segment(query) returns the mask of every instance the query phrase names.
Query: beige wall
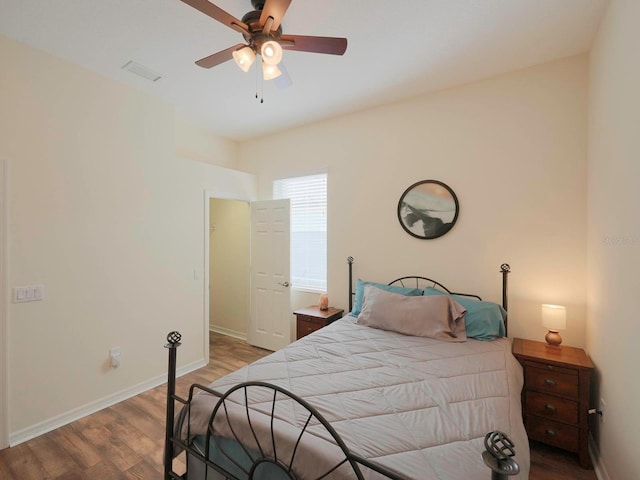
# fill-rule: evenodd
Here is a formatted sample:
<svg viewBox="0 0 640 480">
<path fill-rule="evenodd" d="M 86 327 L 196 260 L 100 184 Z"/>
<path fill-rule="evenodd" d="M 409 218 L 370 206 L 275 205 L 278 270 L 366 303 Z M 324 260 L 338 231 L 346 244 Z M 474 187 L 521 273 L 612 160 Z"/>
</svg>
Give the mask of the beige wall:
<svg viewBox="0 0 640 480">
<path fill-rule="evenodd" d="M 583 346 L 586 303 L 586 135 L 587 57 L 578 56 L 328 121 L 240 144 L 240 169 L 257 174 L 259 199 L 270 199 L 272 179 L 326 167 L 329 173 L 328 242 L 328 279 L 331 304 L 344 308 L 348 307 L 346 257 L 355 256 L 355 276 L 384 282 L 405 274 L 430 274 L 455 290 L 476 292 L 488 299 L 500 301 L 500 263 L 509 262 L 512 267 L 510 290 L 511 310 L 510 336 L 542 339 L 545 332 L 539 321 L 541 303 L 567 304 L 568 327 L 563 336 L 568 344 Z M 446 182 L 456 193 L 461 204 L 458 222 L 446 236 L 428 241 L 411 238 L 399 225 L 396 212 L 398 199 L 409 185 L 428 178 Z M 317 296 L 293 296 L 292 308 L 317 301 Z M 265 163 L 263 151 L 278 152 Z"/>
<path fill-rule="evenodd" d="M 594 405 L 600 397 L 606 400 L 604 423 L 595 420 L 594 436 L 610 479 L 640 478 L 640 458 L 637 453 L 638 435 L 640 431 L 640 385 L 636 379 L 640 356 L 637 341 L 640 336 L 640 323 L 638 319 L 638 267 L 640 263 L 640 161 L 640 90 L 640 59 L 638 55 L 640 4 L 637 0 L 613 0 L 610 5 L 592 51 L 590 64 L 588 189 L 589 193 L 589 270 L 587 346 L 597 368 L 597 389 L 594 395 Z"/>
<path fill-rule="evenodd" d="M 255 196 L 256 182 L 251 175 L 177 157 L 175 117 L 172 107 L 163 101 L 7 39 L 0 36 L 0 57 L 3 63 L 0 87 L 0 156 L 10 161 L 9 234 L 9 287 L 42 283 L 45 287 L 45 301 L 9 305 L 10 431 L 14 440 L 51 428 L 136 388 L 165 377 L 166 366 L 165 336 L 173 328 L 184 334 L 179 355 L 179 367 L 205 361 L 205 331 L 204 292 L 205 214 L 204 191 L 212 188 L 248 197 Z M 123 363 L 116 371 L 108 367 L 109 348 L 120 345 Z M 235 158 L 221 158 L 221 164 L 232 164 Z"/>
<path fill-rule="evenodd" d="M 210 202 L 210 324 L 212 330 L 246 339 L 249 310 L 250 253 L 250 226 L 249 203 L 245 201 L 212 198 Z"/>
</svg>

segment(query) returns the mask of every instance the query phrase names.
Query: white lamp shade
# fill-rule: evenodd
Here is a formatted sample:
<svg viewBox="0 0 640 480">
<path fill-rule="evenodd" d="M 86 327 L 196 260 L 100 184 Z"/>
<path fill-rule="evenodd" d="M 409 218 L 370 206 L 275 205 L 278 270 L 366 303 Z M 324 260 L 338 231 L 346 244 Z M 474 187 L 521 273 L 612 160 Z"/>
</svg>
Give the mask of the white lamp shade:
<svg viewBox="0 0 640 480">
<path fill-rule="evenodd" d="M 264 63 L 271 65 L 278 65 L 282 59 L 283 53 L 282 48 L 278 42 L 271 40 L 264 43 L 261 48 L 261 53 Z"/>
<path fill-rule="evenodd" d="M 550 331 L 557 332 L 566 329 L 566 308 L 563 306 L 546 304 L 542 304 L 542 324 Z"/>
<path fill-rule="evenodd" d="M 234 51 L 232 54 L 234 60 L 240 69 L 247 73 L 248 71 L 256 59 L 256 55 L 254 51 L 250 47 L 246 46 Z"/>
<path fill-rule="evenodd" d="M 271 80 L 280 76 L 282 72 L 280 70 L 276 65 L 272 65 L 265 63 L 262 64 L 263 70 L 263 76 L 264 80 Z"/>
</svg>

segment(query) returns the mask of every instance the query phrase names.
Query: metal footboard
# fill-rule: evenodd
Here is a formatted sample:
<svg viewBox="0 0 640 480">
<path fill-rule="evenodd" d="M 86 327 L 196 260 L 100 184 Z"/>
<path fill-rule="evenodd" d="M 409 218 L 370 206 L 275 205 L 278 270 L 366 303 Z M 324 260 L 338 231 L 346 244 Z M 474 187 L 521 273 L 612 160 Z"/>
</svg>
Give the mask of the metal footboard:
<svg viewBox="0 0 640 480">
<path fill-rule="evenodd" d="M 169 351 L 164 467 L 164 480 L 194 480 L 186 474 L 180 475 L 173 471 L 173 459 L 176 451 L 185 450 L 190 457 L 204 464 L 206 478 L 210 468 L 229 479 L 243 480 L 257 478 L 272 478 L 298 480 L 293 466 L 300 451 L 300 447 L 311 426 L 324 428 L 324 437 L 331 437 L 331 443 L 341 453 L 317 474 L 316 480 L 327 478 L 339 469 L 351 478 L 364 480 L 363 471 L 372 470 L 392 480 L 403 480 L 402 476 L 366 459 L 352 453 L 329 422 L 310 404 L 298 396 L 278 386 L 263 382 L 248 382 L 237 385 L 222 395 L 204 386 L 196 384 L 190 386 L 188 399 L 184 399 L 175 394 L 176 364 L 177 349 L 180 345 L 181 335 L 177 332 L 171 332 L 167 337 L 168 342 L 165 346 Z M 486 451 L 482 453 L 483 460 L 492 471 L 492 480 L 504 480 L 520 471 L 513 457 L 515 453 L 512 441 L 502 432 L 489 432 L 485 438 Z M 306 412 L 292 449 L 285 452 L 279 452 L 276 441 L 275 414 L 277 402 L 291 400 Z M 219 398 L 210 417 L 204 452 L 194 448 L 189 440 L 191 436 L 189 420 L 191 402 L 198 391 L 208 393 Z M 268 435 L 259 436 L 252 423 L 248 398 L 255 394 L 255 388 L 268 392 L 271 415 Z M 243 397 L 247 424 L 253 440 L 251 447 L 244 444 L 229 417 L 228 404 L 232 395 Z M 214 422 L 217 414 L 223 414 L 231 432 L 232 441 L 242 449 L 241 456 L 245 461 L 239 461 L 220 440 L 214 427 Z M 187 439 L 183 440 L 175 427 L 175 402 L 183 405 L 187 423 Z M 212 446 L 224 457 L 226 468 L 215 462 L 209 457 Z M 238 408 L 238 401 L 233 404 Z M 276 477 L 271 472 L 278 472 Z"/>
</svg>

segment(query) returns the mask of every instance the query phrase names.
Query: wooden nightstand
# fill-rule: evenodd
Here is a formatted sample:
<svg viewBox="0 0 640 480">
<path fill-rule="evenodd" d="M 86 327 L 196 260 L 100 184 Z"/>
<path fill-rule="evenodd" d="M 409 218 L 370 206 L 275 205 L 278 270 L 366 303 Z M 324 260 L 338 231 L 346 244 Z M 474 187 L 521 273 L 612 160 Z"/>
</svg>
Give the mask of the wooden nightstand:
<svg viewBox="0 0 640 480">
<path fill-rule="evenodd" d="M 315 305 L 297 310 L 293 313 L 297 316 L 297 340 L 329 324 L 343 316 L 344 310 L 331 307 L 326 310 L 320 310 L 318 306 Z"/>
<path fill-rule="evenodd" d="M 558 348 L 548 347 L 546 343 L 516 338 L 513 342 L 512 352 L 524 369 L 524 388 L 522 393 L 523 415 L 526 430 L 530 439 L 567 450 L 578 454 L 581 467 L 590 468 L 591 464 L 588 452 L 588 420 L 590 377 L 594 365 L 583 349 L 565 346 Z"/>
</svg>

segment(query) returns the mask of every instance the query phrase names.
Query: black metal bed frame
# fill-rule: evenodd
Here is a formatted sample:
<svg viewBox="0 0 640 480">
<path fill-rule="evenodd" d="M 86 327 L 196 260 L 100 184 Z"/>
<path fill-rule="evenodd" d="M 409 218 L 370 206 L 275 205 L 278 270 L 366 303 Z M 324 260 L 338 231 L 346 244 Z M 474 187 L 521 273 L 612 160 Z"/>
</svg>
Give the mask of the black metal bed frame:
<svg viewBox="0 0 640 480">
<path fill-rule="evenodd" d="M 177 349 L 181 344 L 181 335 L 175 331 L 168 334 L 165 347 L 169 350 L 164 462 L 164 480 L 187 480 L 189 474 L 179 475 L 173 471 L 173 461 L 175 449 L 182 450 L 204 464 L 206 479 L 210 468 L 230 479 L 252 479 L 262 467 L 274 468 L 282 478 L 294 480 L 298 479 L 292 467 L 302 439 L 311 424 L 321 424 L 343 454 L 327 471 L 319 473 L 318 480 L 325 478 L 344 465 L 350 467 L 355 478 L 363 480 L 362 466 L 393 480 L 403 480 L 401 476 L 375 463 L 352 453 L 329 422 L 311 405 L 302 398 L 278 386 L 264 382 L 245 382 L 232 387 L 223 395 L 203 385 L 195 384 L 190 386 L 188 400 L 175 394 Z M 204 454 L 193 447 L 188 441 L 190 434 L 189 418 L 187 418 L 187 442 L 183 441 L 175 428 L 175 402 L 182 404 L 186 410 L 186 416 L 190 416 L 190 407 L 194 396 L 199 390 L 219 398 L 209 420 Z M 288 462 L 284 461 L 285 456 L 278 456 L 276 446 L 274 427 L 274 413 L 277 402 L 284 399 L 293 400 L 307 411 L 306 421 L 301 428 Z M 507 480 L 508 476 L 519 474 L 519 467 L 513 458 L 515 454 L 514 445 L 503 432 L 493 431 L 485 436 L 485 450 L 482 454 L 483 461 L 492 471 L 492 480 Z M 270 426 L 269 434 L 264 441 L 274 450 L 271 455 L 263 445 L 251 422 L 248 400 L 250 389 L 267 389 L 272 392 Z M 247 423 L 258 448 L 250 449 L 243 444 L 231 425 L 227 409 L 227 398 L 238 391 L 244 396 Z M 214 422 L 219 411 L 223 411 L 235 442 L 240 446 L 247 460 L 252 463 L 250 467 L 243 466 L 219 444 L 215 433 Z M 211 441 L 216 447 L 243 475 L 239 476 L 215 463 L 209 457 Z M 437 281 L 425 277 L 410 276 L 398 278 L 389 284 L 400 283 L 410 280 L 417 282 L 424 281 L 449 293 L 454 294 Z M 510 271 L 509 264 L 503 264 L 500 269 L 503 276 L 503 308 L 507 309 L 507 276 Z M 352 310 L 353 290 L 352 270 L 354 261 L 353 257 L 348 257 L 349 273 L 349 309 Z M 478 295 L 456 294 L 479 299 Z"/>
</svg>

